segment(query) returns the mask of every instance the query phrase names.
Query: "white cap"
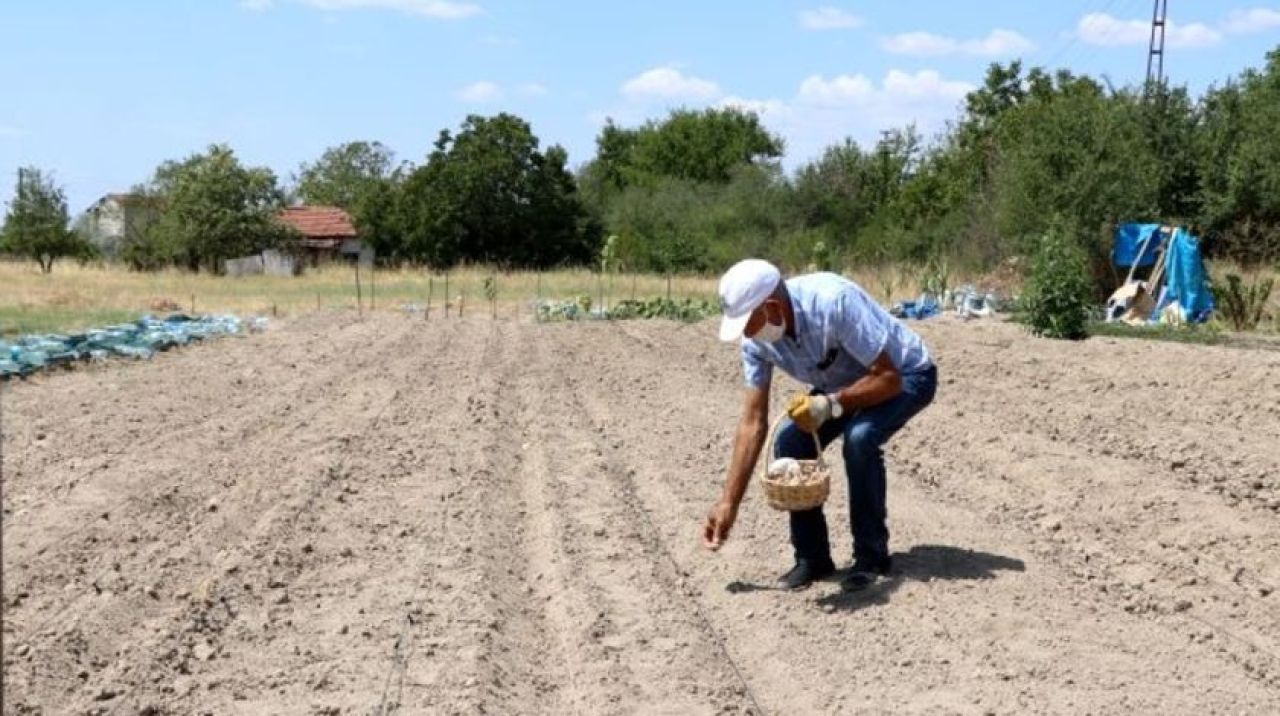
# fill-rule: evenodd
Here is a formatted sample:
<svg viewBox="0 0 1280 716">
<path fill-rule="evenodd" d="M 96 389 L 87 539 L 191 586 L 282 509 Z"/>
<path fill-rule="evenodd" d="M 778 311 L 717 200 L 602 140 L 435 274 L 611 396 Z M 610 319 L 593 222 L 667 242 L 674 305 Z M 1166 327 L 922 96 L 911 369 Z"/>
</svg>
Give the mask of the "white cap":
<svg viewBox="0 0 1280 716">
<path fill-rule="evenodd" d="M 758 259 L 746 259 L 732 266 L 722 277 L 719 286 L 719 294 L 723 311 L 723 316 L 719 334 L 722 341 L 734 341 L 741 337 L 752 312 L 770 297 L 782 279 L 778 268 L 766 261 Z"/>
</svg>

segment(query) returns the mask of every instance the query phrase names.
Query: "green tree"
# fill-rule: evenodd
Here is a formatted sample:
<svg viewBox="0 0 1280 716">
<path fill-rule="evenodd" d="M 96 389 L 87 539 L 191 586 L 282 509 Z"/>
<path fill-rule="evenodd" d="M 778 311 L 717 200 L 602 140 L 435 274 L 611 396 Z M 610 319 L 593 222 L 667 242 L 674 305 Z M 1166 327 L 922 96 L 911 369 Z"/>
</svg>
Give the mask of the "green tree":
<svg viewBox="0 0 1280 716">
<path fill-rule="evenodd" d="M 1005 113 L 1021 104 L 1028 94 L 1029 86 L 1042 96 L 1047 87 L 1047 78 L 1042 71 L 1033 70 L 1027 81 L 1023 78 L 1021 61 L 1014 61 L 1006 65 L 994 63 L 989 66 L 982 86 L 967 95 L 962 125 L 977 135 L 994 128 Z"/>
<path fill-rule="evenodd" d="M 597 155 L 577 176 L 590 213 L 615 235 L 630 265 L 657 270 L 711 270 L 747 253 L 768 256 L 797 267 L 809 262 L 815 241 L 823 241 L 835 262 L 905 260 L 984 270 L 1011 258 L 1033 256 L 1058 215 L 1090 262 L 1096 293 L 1115 287 L 1108 259 L 1113 224 L 1122 220 L 1198 223 L 1208 253 L 1252 264 L 1280 259 L 1280 49 L 1275 50 L 1261 69 L 1248 71 L 1195 101 L 1185 88 L 1162 86 L 1115 89 L 1107 81 L 1015 62 L 991 65 L 981 86 L 968 94 L 959 116 L 927 147 L 910 127 L 886 132 L 874 147 L 860 147 L 847 138 L 778 183 L 767 177 L 782 147 L 752 114 L 735 110 L 677 111 L 633 129 L 607 122 L 597 139 Z"/>
<path fill-rule="evenodd" d="M 171 223 L 164 221 L 164 205 L 161 197 L 146 186 L 137 186 L 129 193 L 134 200 L 155 207 L 155 216 L 145 222 L 132 222 L 127 225 L 119 249 L 119 258 L 135 271 L 153 271 L 180 263 L 185 256 L 181 243 L 181 233 L 171 229 Z"/>
<path fill-rule="evenodd" d="M 302 164 L 296 176 L 296 194 L 305 204 L 341 207 L 350 214 L 361 239 L 368 245 L 373 247 L 380 258 L 393 261 L 403 257 L 404 249 L 399 227 L 396 222 L 395 209 L 401 185 L 407 170 L 394 165 L 394 153 L 379 142 L 355 141 L 328 148 L 314 164 Z"/>
<path fill-rule="evenodd" d="M 1171 88 L 1165 85 L 1158 85 L 1150 88 L 1136 108 L 1137 120 L 1145 138 L 1149 154 L 1160 164 L 1155 177 L 1155 213 L 1164 220 L 1179 223 L 1192 221 L 1200 214 L 1202 197 L 1197 151 L 1197 135 L 1200 125 L 1200 118 L 1194 103 L 1185 87 Z"/>
<path fill-rule="evenodd" d="M 623 189 L 628 183 L 627 173 L 632 171 L 633 155 L 639 136 L 639 131 L 623 129 L 614 124 L 613 119 L 607 119 L 596 141 L 597 151 L 595 162 L 598 166 L 602 183 L 606 189 L 617 191 Z"/>
<path fill-rule="evenodd" d="M 1208 232 L 1212 250 L 1248 264 L 1276 261 L 1280 256 L 1280 47 L 1268 54 L 1263 70 L 1248 70 L 1238 81 L 1208 92 L 1203 102 L 1203 127 L 1201 133 L 1199 165 L 1204 184 L 1201 223 Z"/>
<path fill-rule="evenodd" d="M 610 205 L 604 221 L 619 238 L 619 252 L 625 264 L 635 269 L 660 272 L 681 271 L 705 272 L 722 268 L 747 255 L 771 258 L 787 265 L 804 265 L 809 259 L 814 236 L 803 232 L 794 208 L 791 188 L 776 166 L 738 165 L 727 184 L 722 184 L 667 177 L 653 179 L 648 184 L 627 187 Z"/>
<path fill-rule="evenodd" d="M 843 142 L 827 147 L 820 158 L 801 167 L 796 173 L 794 182 L 797 206 L 806 225 L 813 227 L 825 227 L 837 235 L 845 237 L 865 224 L 872 208 L 864 195 L 863 186 L 865 161 L 863 152 L 853 140 L 847 138 Z"/>
<path fill-rule="evenodd" d="M 902 201 L 902 193 L 921 166 L 923 155 L 919 134 L 912 125 L 902 130 L 888 130 L 870 151 L 864 151 L 850 139 L 828 147 L 821 158 L 801 168 L 795 177 L 795 194 L 798 210 L 806 226 L 826 234 L 825 244 L 834 252 L 844 253 L 852 257 L 884 259 L 913 257 L 915 251 L 912 242 L 895 239 L 892 246 L 885 244 L 887 235 L 906 236 L 902 228 L 909 219 L 898 208 Z"/>
<path fill-rule="evenodd" d="M 243 167 L 230 147 L 212 144 L 205 153 L 193 155 L 180 162 L 168 161 L 158 167 L 147 192 L 155 196 L 162 210 L 155 227 L 140 238 L 151 254 L 159 256 L 175 255 L 193 271 L 201 268 L 217 272 L 222 260 L 252 254 L 268 248 L 289 248 L 295 232 L 276 219 L 285 199 L 273 172 L 265 167 Z"/>
<path fill-rule="evenodd" d="M 72 256 L 85 256 L 91 252 L 92 246 L 69 227 L 69 216 L 64 191 L 54 183 L 52 178 L 35 167 L 19 168 L 15 195 L 8 208 L 0 234 L 0 246 L 4 251 L 37 260 L 43 273 L 50 273 L 57 258 Z"/>
<path fill-rule="evenodd" d="M 506 112 L 492 117 L 468 116 L 457 135 L 442 130 L 426 163 L 413 171 L 406 180 L 399 201 L 399 220 L 404 231 L 406 256 L 440 266 L 469 261 L 528 267 L 591 262 L 596 255 L 601 232 L 589 220 L 578 195 L 574 177 L 566 170 L 567 154 L 558 144 L 540 152 L 539 142 L 526 121 Z"/>
<path fill-rule="evenodd" d="M 302 164 L 296 176 L 296 191 L 299 198 L 307 204 L 335 206 L 351 212 L 357 209 L 364 196 L 374 190 L 380 181 L 392 176 L 394 155 L 387 147 L 377 142 L 354 141 L 328 148 L 314 164 Z"/>
<path fill-rule="evenodd" d="M 608 188 L 617 189 L 662 177 L 712 183 L 730 182 L 734 168 L 744 164 L 760 165 L 781 158 L 784 146 L 783 141 L 764 127 L 756 113 L 731 107 L 722 109 L 676 110 L 661 121 L 650 121 L 636 130 L 621 129 L 608 121 L 597 139 L 597 158 L 602 181 Z"/>
<path fill-rule="evenodd" d="M 1094 80 L 1059 73 L 1053 93 L 1028 100 L 1004 116 L 998 129 L 999 159 L 993 170 L 991 199 L 996 229 L 1007 243 L 1001 255 L 1031 255 L 1040 236 L 1049 229 L 1051 218 L 1058 215 L 1093 239 L 1085 245 L 1100 277 L 1109 258 L 1110 226 L 1120 220 L 1157 219 L 1162 166 L 1143 130 L 1140 95 L 1131 92 L 1108 96 Z"/>
</svg>

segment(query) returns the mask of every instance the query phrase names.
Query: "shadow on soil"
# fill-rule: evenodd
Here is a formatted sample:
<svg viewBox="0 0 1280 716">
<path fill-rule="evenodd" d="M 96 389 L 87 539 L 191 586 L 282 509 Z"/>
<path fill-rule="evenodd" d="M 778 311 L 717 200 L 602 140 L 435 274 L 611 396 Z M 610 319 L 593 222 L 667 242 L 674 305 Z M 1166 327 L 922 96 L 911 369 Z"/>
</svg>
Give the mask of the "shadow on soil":
<svg viewBox="0 0 1280 716">
<path fill-rule="evenodd" d="M 942 545 L 915 545 L 908 551 L 893 554 L 893 570 L 890 576 L 859 592 L 847 593 L 839 591 L 819 597 L 814 602 L 820 606 L 830 605 L 839 610 L 854 611 L 868 606 L 886 604 L 895 590 L 908 581 L 927 582 L 937 580 L 982 580 L 993 579 L 1002 571 L 1023 572 L 1026 564 L 1019 559 L 974 550 Z M 777 584 L 758 584 L 736 581 L 726 585 L 726 591 L 737 594 L 761 591 L 787 591 Z M 843 569 L 822 582 L 838 582 L 844 575 Z"/>
</svg>

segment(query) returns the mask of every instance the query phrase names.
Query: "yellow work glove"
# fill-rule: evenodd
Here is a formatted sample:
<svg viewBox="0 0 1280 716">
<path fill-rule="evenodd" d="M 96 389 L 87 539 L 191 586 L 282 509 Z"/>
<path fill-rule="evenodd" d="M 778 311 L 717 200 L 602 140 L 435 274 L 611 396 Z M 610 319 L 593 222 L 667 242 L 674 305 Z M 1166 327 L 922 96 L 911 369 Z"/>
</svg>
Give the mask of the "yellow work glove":
<svg viewBox="0 0 1280 716">
<path fill-rule="evenodd" d="M 822 424 L 832 417 L 834 399 L 825 395 L 805 395 L 796 395 L 790 402 L 787 409 L 788 416 L 803 430 L 810 433 L 816 433 Z"/>
</svg>

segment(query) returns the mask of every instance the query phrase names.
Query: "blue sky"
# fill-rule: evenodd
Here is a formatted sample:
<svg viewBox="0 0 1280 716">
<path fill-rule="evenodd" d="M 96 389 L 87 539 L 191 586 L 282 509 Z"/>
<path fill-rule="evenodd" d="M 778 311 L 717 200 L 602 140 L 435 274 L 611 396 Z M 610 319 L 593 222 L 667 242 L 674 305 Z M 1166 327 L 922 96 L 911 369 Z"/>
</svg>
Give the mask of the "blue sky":
<svg viewBox="0 0 1280 716">
<path fill-rule="evenodd" d="M 515 112 L 530 121 L 543 143 L 565 145 L 574 166 L 592 157 L 595 136 L 606 115 L 627 126 L 664 115 L 670 107 L 736 104 L 760 110 L 766 123 L 788 141 L 787 167 L 794 167 L 845 136 L 872 142 L 880 130 L 915 120 L 927 135 L 940 129 L 990 62 L 1021 57 L 1028 63 L 1106 75 L 1118 86 L 1143 80 L 1152 0 L 763 2 L 704 0 L 629 2 L 456 0 L 8 0 L 0 4 L 0 201 L 8 202 L 17 166 L 34 165 L 52 171 L 67 191 L 73 214 L 103 194 L 146 180 L 160 161 L 189 155 L 217 141 L 230 144 L 246 163 L 270 166 L 283 181 L 329 146 L 354 139 L 380 140 L 405 160 L 421 161 L 441 128 L 456 127 L 467 113 Z M 1280 43 L 1280 2 L 1244 0 L 1171 0 L 1166 74 L 1198 91 L 1254 65 Z"/>
</svg>

